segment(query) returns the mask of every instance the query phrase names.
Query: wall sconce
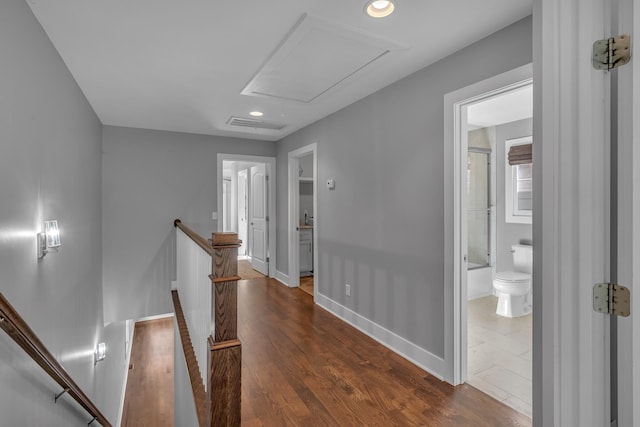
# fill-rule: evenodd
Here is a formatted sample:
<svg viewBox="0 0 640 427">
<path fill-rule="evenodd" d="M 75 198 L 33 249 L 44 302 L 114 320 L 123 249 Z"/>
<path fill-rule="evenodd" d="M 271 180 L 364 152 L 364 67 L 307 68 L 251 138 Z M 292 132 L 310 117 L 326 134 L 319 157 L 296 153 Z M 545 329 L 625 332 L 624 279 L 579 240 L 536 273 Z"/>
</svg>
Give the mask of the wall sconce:
<svg viewBox="0 0 640 427">
<path fill-rule="evenodd" d="M 44 222 L 43 232 L 37 234 L 38 259 L 43 258 L 48 252 L 57 252 L 57 248 L 61 246 L 60 235 L 57 220 L 50 220 Z"/>
<path fill-rule="evenodd" d="M 95 357 L 95 364 L 96 364 L 100 361 L 104 360 L 106 356 L 106 344 L 104 342 L 97 344 L 94 355 Z"/>
</svg>

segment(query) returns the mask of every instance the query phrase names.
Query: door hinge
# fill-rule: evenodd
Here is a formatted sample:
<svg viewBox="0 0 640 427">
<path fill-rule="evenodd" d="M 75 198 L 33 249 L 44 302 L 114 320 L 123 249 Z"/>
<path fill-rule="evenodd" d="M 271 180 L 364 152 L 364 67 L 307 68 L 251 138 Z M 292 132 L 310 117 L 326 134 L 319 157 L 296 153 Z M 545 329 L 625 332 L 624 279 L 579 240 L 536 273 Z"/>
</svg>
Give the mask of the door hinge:
<svg viewBox="0 0 640 427">
<path fill-rule="evenodd" d="M 592 59 L 593 67 L 598 70 L 610 70 L 626 64 L 630 61 L 631 56 L 630 41 L 630 37 L 627 33 L 620 36 L 596 41 L 593 45 L 593 54 Z"/>
<path fill-rule="evenodd" d="M 266 263 L 269 263 L 270 262 L 270 258 L 268 257 L 266 257 Z"/>
<path fill-rule="evenodd" d="M 269 216 L 266 216 L 265 219 L 268 223 L 269 220 Z"/>
<path fill-rule="evenodd" d="M 623 317 L 628 317 L 630 314 L 630 290 L 624 286 L 608 283 L 600 283 L 593 286 L 593 307 L 594 311 L 606 314 L 610 314 Z"/>
</svg>

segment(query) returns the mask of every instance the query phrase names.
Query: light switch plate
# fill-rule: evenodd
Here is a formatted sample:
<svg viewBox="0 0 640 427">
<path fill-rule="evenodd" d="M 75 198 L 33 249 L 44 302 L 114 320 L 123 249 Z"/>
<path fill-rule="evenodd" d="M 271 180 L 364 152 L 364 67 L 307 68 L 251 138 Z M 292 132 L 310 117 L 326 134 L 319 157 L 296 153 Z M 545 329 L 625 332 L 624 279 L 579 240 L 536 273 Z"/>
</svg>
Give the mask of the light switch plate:
<svg viewBox="0 0 640 427">
<path fill-rule="evenodd" d="M 217 220 L 218 218 L 218 213 L 216 212 L 212 212 L 212 220 Z"/>
</svg>

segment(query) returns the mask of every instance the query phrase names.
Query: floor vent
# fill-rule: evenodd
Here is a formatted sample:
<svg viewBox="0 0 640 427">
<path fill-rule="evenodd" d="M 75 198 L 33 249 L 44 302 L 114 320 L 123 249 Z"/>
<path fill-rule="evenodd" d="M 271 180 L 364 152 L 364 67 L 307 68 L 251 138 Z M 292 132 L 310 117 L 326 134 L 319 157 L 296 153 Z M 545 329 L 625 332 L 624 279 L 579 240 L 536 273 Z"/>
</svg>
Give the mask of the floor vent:
<svg viewBox="0 0 640 427">
<path fill-rule="evenodd" d="M 286 126 L 280 123 L 268 122 L 256 119 L 231 116 L 227 122 L 227 125 L 253 128 L 260 129 L 281 130 Z"/>
</svg>

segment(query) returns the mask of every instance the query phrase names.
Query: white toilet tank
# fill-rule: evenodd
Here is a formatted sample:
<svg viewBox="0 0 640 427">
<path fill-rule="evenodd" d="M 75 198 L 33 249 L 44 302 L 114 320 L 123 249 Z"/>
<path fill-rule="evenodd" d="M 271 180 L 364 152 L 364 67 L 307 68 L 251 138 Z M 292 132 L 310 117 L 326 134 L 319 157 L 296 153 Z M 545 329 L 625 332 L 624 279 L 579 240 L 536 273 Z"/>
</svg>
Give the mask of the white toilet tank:
<svg viewBox="0 0 640 427">
<path fill-rule="evenodd" d="M 529 245 L 512 245 L 513 263 L 513 271 L 518 272 L 532 274 L 533 258 L 533 247 Z"/>
</svg>

